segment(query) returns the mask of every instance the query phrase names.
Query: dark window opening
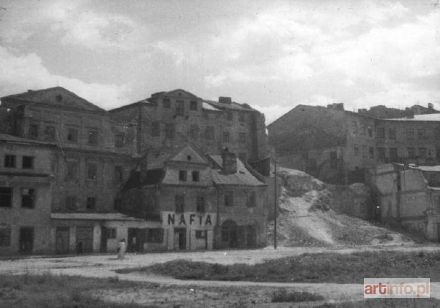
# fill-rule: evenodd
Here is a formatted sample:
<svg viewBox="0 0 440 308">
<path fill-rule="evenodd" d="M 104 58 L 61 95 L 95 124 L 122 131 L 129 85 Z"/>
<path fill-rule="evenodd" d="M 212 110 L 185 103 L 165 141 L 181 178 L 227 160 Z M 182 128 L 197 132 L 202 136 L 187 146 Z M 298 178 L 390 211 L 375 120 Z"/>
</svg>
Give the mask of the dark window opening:
<svg viewBox="0 0 440 308">
<path fill-rule="evenodd" d="M 415 158 L 416 154 L 415 152 L 415 148 L 413 147 L 409 147 L 407 148 L 408 154 L 408 158 L 412 158 L 411 159 Z"/>
<path fill-rule="evenodd" d="M 7 168 L 15 168 L 16 166 L 16 156 L 14 155 L 10 155 L 6 154 L 4 160 L 4 167 Z"/>
<path fill-rule="evenodd" d="M 389 128 L 389 130 L 388 135 L 389 139 L 394 140 L 396 139 L 396 129 L 394 128 Z"/>
<path fill-rule="evenodd" d="M 0 247 L 9 247 L 11 244 L 11 229 L 9 228 L 0 227 Z"/>
<path fill-rule="evenodd" d="M 22 168 L 25 169 L 33 169 L 34 165 L 34 157 L 30 156 L 23 156 L 22 159 Z"/>
<path fill-rule="evenodd" d="M 187 179 L 187 171 L 183 170 L 180 170 L 179 173 L 179 181 L 186 181 Z"/>
<path fill-rule="evenodd" d="M 204 213 L 205 211 L 205 197 L 203 196 L 198 196 L 197 199 L 197 204 L 196 211 L 200 213 Z"/>
<path fill-rule="evenodd" d="M 233 192 L 225 192 L 224 195 L 224 205 L 227 207 L 235 205 L 233 203 Z"/>
<path fill-rule="evenodd" d="M 152 122 L 151 131 L 151 136 L 156 137 L 160 136 L 160 122 L 159 122 L 155 121 L 157 122 Z"/>
<path fill-rule="evenodd" d="M 162 228 L 150 228 L 146 230 L 146 242 L 151 243 L 162 243 L 163 241 L 163 235 L 164 233 Z"/>
<path fill-rule="evenodd" d="M 181 116 L 185 115 L 184 114 L 185 106 L 184 107 L 184 102 L 185 101 L 180 100 L 176 101 L 176 115 Z"/>
<path fill-rule="evenodd" d="M 205 230 L 196 230 L 195 235 L 196 239 L 206 239 L 207 231 Z"/>
<path fill-rule="evenodd" d="M 78 130 L 74 128 L 68 128 L 67 133 L 67 141 L 71 143 L 77 143 L 78 141 Z"/>
<path fill-rule="evenodd" d="M 98 130 L 94 129 L 90 129 L 88 132 L 88 144 L 91 145 L 97 145 L 98 143 Z"/>
<path fill-rule="evenodd" d="M 190 110 L 196 111 L 197 109 L 198 111 L 198 106 L 197 101 L 191 101 L 190 104 Z"/>
<path fill-rule="evenodd" d="M 119 133 L 115 134 L 115 147 L 120 148 L 124 146 L 125 140 L 125 134 L 123 133 Z"/>
<path fill-rule="evenodd" d="M 250 192 L 247 197 L 248 197 L 247 200 L 247 207 L 256 207 L 256 192 Z"/>
<path fill-rule="evenodd" d="M 227 111 L 226 114 L 226 116 L 227 120 L 232 121 L 233 119 L 233 113 L 231 111 Z"/>
<path fill-rule="evenodd" d="M 171 102 L 169 98 L 164 98 L 163 101 L 163 107 L 166 108 L 170 108 L 171 106 Z"/>
<path fill-rule="evenodd" d="M 115 182 L 119 183 L 123 182 L 123 170 L 122 166 L 115 166 L 114 173 L 114 178 Z"/>
<path fill-rule="evenodd" d="M 13 195 L 12 189 L 11 187 L 0 187 L 0 207 L 12 207 L 12 193 Z"/>
<path fill-rule="evenodd" d="M 94 197 L 87 197 L 86 206 L 87 209 L 92 210 L 96 208 L 96 198 Z"/>
<path fill-rule="evenodd" d="M 39 132 L 39 128 L 38 124 L 30 124 L 29 126 L 29 130 L 28 134 L 29 138 L 35 139 L 38 138 Z"/>
<path fill-rule="evenodd" d="M 377 130 L 376 134 L 377 138 L 381 138 L 381 139 L 385 138 L 385 128 L 383 127 L 378 127 Z"/>
<path fill-rule="evenodd" d="M 166 123 L 165 130 L 165 137 L 169 139 L 173 139 L 175 135 L 175 129 L 174 124 L 170 123 L 168 123 L 167 125 Z"/>
<path fill-rule="evenodd" d="M 333 168 L 337 168 L 337 153 L 335 151 L 331 151 L 333 152 L 330 152 L 330 167 Z"/>
<path fill-rule="evenodd" d="M 93 163 L 88 163 L 87 166 L 87 179 L 90 180 L 97 180 L 97 165 Z"/>
<path fill-rule="evenodd" d="M 215 136 L 215 131 L 213 126 L 208 126 L 207 128 L 206 126 L 205 134 L 205 138 L 208 140 L 213 140 Z"/>
<path fill-rule="evenodd" d="M 246 143 L 246 133 L 239 133 L 239 142 L 243 144 Z"/>
<path fill-rule="evenodd" d="M 200 174 L 199 171 L 192 171 L 192 181 L 195 182 L 199 182 L 200 178 Z"/>
<path fill-rule="evenodd" d="M 223 142 L 225 143 L 229 143 L 230 141 L 230 136 L 229 132 L 223 132 Z"/>
<path fill-rule="evenodd" d="M 117 231 L 116 228 L 108 228 L 106 229 L 107 233 L 107 239 L 116 239 L 117 235 Z"/>
<path fill-rule="evenodd" d="M 178 213 L 182 213 L 184 212 L 185 200 L 185 196 L 183 195 L 175 195 L 175 212 Z"/>
<path fill-rule="evenodd" d="M 77 209 L 77 204 L 76 197 L 74 196 L 67 196 L 65 201 L 66 203 L 66 208 L 67 210 L 76 211 Z"/>
<path fill-rule="evenodd" d="M 66 180 L 76 180 L 78 177 L 78 165 L 79 165 L 77 161 L 67 161 L 66 164 Z"/>
<path fill-rule="evenodd" d="M 50 141 L 51 141 L 55 140 L 56 134 L 56 130 L 54 126 L 46 126 L 45 129 L 44 133 L 45 137 L 45 140 Z"/>
<path fill-rule="evenodd" d="M 241 122 L 245 122 L 245 114 L 243 113 L 239 113 L 239 121 Z"/>
<path fill-rule="evenodd" d="M 21 191 L 21 204 L 22 208 L 26 208 L 33 209 L 35 206 L 35 190 L 31 188 L 22 188 Z"/>
</svg>

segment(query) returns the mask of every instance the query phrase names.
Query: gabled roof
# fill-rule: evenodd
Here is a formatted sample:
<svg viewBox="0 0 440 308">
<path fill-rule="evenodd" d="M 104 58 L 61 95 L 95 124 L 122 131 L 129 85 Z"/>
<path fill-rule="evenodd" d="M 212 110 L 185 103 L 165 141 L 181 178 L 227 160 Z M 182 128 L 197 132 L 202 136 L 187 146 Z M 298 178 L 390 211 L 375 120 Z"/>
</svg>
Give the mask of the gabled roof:
<svg viewBox="0 0 440 308">
<path fill-rule="evenodd" d="M 210 158 L 214 161 L 217 166 L 212 169 L 211 173 L 213 182 L 218 185 L 232 185 L 255 186 L 266 186 L 266 184 L 257 179 L 246 167 L 241 161 L 241 160 L 237 158 L 237 172 L 232 174 L 226 174 L 222 173 L 222 168 L 221 170 L 222 162 L 222 157 L 219 155 L 210 155 Z"/>
<path fill-rule="evenodd" d="M 87 111 L 100 112 L 105 112 L 105 110 L 95 105 L 81 97 L 70 91 L 62 87 L 53 87 L 49 88 L 40 90 L 29 90 L 26 92 L 21 93 L 7 96 L 1 98 L 2 102 L 11 103 L 16 103 L 13 101 L 17 101 L 20 103 L 36 103 L 43 104 L 56 107 L 56 106 L 61 107 L 70 108 Z"/>
</svg>

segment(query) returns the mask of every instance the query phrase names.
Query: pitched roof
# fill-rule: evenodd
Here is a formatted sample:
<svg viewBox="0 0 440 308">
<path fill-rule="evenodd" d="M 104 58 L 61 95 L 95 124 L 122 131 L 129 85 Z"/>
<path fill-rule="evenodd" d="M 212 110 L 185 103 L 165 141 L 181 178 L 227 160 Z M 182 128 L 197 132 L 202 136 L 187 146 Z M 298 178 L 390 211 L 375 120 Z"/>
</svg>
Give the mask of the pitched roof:
<svg viewBox="0 0 440 308">
<path fill-rule="evenodd" d="M 233 174 L 223 174 L 220 166 L 222 166 L 222 157 L 219 155 L 210 155 L 210 158 L 216 163 L 217 167 L 212 169 L 211 173 L 212 179 L 215 184 L 222 185 L 234 185 L 257 186 L 265 186 L 266 184 L 257 179 L 246 167 L 241 161 L 240 159 L 237 159 L 237 172 Z"/>
<path fill-rule="evenodd" d="M 65 107 L 89 111 L 101 112 L 105 112 L 105 110 L 93 104 L 85 99 L 66 89 L 58 86 L 50 88 L 38 90 L 29 90 L 26 92 L 11 95 L 3 97 L 0 99 L 10 102 L 10 99 L 18 100 L 24 103 L 39 103 L 54 106 Z"/>
<path fill-rule="evenodd" d="M 414 115 L 414 117 L 412 118 L 403 117 L 405 118 L 395 118 L 385 119 L 383 120 L 396 121 L 428 121 L 439 122 L 440 120 L 440 113 L 434 113 L 430 114 L 422 114 Z"/>
<path fill-rule="evenodd" d="M 229 109 L 233 110 L 250 111 L 256 111 L 256 109 L 254 109 L 248 105 L 246 104 L 240 104 L 235 102 L 227 103 L 221 103 L 217 101 L 209 100 L 205 100 L 203 101 L 218 109 Z"/>
</svg>

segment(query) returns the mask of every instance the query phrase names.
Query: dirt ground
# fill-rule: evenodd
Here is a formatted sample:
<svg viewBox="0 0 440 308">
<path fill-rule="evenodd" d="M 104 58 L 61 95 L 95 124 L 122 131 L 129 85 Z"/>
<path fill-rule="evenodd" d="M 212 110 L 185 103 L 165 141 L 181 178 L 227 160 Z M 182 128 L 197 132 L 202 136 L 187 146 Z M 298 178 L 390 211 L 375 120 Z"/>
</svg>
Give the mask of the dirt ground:
<svg viewBox="0 0 440 308">
<path fill-rule="evenodd" d="M 374 246 L 340 247 L 298 247 L 280 248 L 276 250 L 269 248 L 254 250 L 156 253 L 144 254 L 128 254 L 124 260 L 118 260 L 115 255 L 92 255 L 57 257 L 33 257 L 18 259 L 1 259 L 0 264 L 0 274 L 42 274 L 46 273 L 101 278 L 117 277 L 121 280 L 158 283 L 166 292 L 153 292 L 147 289 L 134 289 L 129 292 L 125 291 L 121 294 L 114 290 L 103 290 L 93 295 L 108 301 L 145 304 L 158 303 L 157 295 L 163 297 L 159 301 L 163 307 L 174 307 L 175 299 L 179 299 L 183 307 L 198 307 L 188 303 L 200 301 L 200 296 L 212 302 L 209 306 L 215 306 L 216 298 L 230 297 L 232 302 L 242 301 L 248 298 L 238 294 L 248 294 L 254 302 L 242 303 L 243 307 L 256 304 L 263 307 L 266 305 L 275 306 L 267 301 L 267 292 L 271 292 L 277 288 L 289 288 L 296 291 L 304 291 L 322 295 L 327 301 L 336 302 L 351 300 L 362 300 L 362 285 L 353 284 L 313 283 L 280 283 L 233 281 L 202 281 L 178 280 L 168 277 L 131 273 L 133 274 L 117 274 L 114 270 L 124 268 L 141 267 L 163 262 L 179 259 L 225 264 L 243 263 L 254 264 L 265 260 L 309 253 L 331 252 L 340 253 L 350 253 L 358 251 L 386 250 L 411 251 L 440 251 L 440 245 L 423 246 L 419 245 L 401 245 L 380 247 Z M 433 283 L 432 296 L 440 299 L 440 283 Z M 228 288 L 234 288 L 230 292 Z"/>
</svg>

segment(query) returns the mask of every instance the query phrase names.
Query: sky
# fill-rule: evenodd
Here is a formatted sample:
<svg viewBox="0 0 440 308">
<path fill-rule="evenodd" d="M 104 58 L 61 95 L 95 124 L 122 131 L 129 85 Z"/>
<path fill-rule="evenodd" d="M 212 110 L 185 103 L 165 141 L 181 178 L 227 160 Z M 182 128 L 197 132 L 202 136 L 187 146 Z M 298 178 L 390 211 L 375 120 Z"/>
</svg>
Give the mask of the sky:
<svg viewBox="0 0 440 308">
<path fill-rule="evenodd" d="M 268 124 L 298 104 L 321 105 L 343 102 L 347 111 L 381 104 L 401 108 L 415 104 L 426 105 L 431 102 L 440 110 L 440 0 L 398 1 L 279 1 L 243 0 L 229 1 L 197 0 L 101 0 L 56 0 L 0 0 L 0 96 L 56 86 L 63 86 L 102 108 L 109 109 L 149 97 L 152 93 L 180 88 L 206 99 L 216 99 L 220 96 L 229 96 L 238 103 L 247 103 L 264 113 Z"/>
</svg>

